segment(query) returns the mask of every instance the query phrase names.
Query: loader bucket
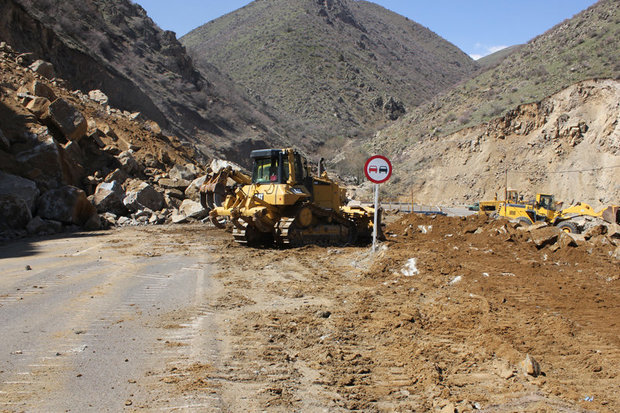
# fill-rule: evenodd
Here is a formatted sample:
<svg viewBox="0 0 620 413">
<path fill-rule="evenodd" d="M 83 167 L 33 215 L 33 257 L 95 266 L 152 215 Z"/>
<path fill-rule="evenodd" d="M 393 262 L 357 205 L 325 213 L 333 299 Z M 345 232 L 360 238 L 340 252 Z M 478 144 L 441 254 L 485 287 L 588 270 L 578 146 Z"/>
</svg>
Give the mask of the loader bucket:
<svg viewBox="0 0 620 413">
<path fill-rule="evenodd" d="M 217 183 L 219 184 L 207 184 L 202 186 L 200 193 L 200 201 L 203 208 L 210 210 L 221 206 L 226 197 L 226 189 L 224 185 Z"/>
<path fill-rule="evenodd" d="M 604 210 L 601 215 L 602 219 L 610 223 L 620 224 L 620 206 L 610 206 Z"/>
</svg>

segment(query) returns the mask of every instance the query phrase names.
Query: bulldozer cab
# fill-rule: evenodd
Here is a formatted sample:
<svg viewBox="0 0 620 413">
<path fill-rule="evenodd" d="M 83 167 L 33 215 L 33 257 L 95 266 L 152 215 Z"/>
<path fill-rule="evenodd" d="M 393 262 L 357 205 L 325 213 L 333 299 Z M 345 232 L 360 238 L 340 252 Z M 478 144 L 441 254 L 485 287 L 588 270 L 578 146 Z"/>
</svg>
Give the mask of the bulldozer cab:
<svg viewBox="0 0 620 413">
<path fill-rule="evenodd" d="M 307 162 L 298 152 L 291 149 L 266 149 L 252 151 L 250 157 L 254 160 L 253 165 L 252 184 L 287 184 L 292 186 L 297 185 L 307 185 L 309 176 Z"/>
<path fill-rule="evenodd" d="M 539 209 L 544 209 L 552 211 L 555 211 L 555 206 L 554 197 L 553 195 L 541 194 L 537 194 L 536 199 L 536 208 Z"/>
</svg>

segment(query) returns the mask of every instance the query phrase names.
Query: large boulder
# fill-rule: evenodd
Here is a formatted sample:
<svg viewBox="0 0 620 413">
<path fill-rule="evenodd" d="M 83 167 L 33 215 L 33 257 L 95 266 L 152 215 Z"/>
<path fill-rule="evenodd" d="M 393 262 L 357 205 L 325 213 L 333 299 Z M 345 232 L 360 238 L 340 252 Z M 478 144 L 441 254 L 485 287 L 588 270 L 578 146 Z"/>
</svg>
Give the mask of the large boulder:
<svg viewBox="0 0 620 413">
<path fill-rule="evenodd" d="M 22 198 L 12 194 L 0 194 L 0 230 L 7 229 L 21 229 L 26 227 L 26 226 L 32 218 L 31 212 L 26 203 Z"/>
<path fill-rule="evenodd" d="M 19 165 L 20 170 L 19 174 L 36 182 L 39 187 L 47 189 L 58 187 L 58 183 L 64 180 L 62 160 L 59 147 L 53 137 L 46 133 L 42 133 L 37 136 L 31 136 L 29 142 L 23 141 L 20 147 L 24 149 L 15 155 L 15 159 Z"/>
<path fill-rule="evenodd" d="M 188 218 L 198 219 L 197 220 L 205 218 L 208 214 L 208 211 L 202 207 L 202 205 L 198 202 L 186 199 L 182 203 L 179 209 L 180 214 Z"/>
<path fill-rule="evenodd" d="M 74 224 L 82 226 L 91 220 L 98 214 L 96 209 L 87 198 L 85 192 L 75 187 L 69 186 L 62 186 L 60 188 L 49 190 L 40 197 L 38 203 L 38 215 L 43 218 L 62 222 L 66 224 Z"/>
<path fill-rule="evenodd" d="M 125 197 L 125 193 L 121 185 L 115 181 L 110 182 L 104 182 L 98 185 L 95 191 L 93 199 L 93 203 L 99 213 L 109 212 L 117 215 L 124 215 L 128 214 L 127 208 L 124 204 L 123 201 Z"/>
<path fill-rule="evenodd" d="M 82 113 L 66 101 L 63 99 L 56 99 L 49 107 L 49 115 L 51 120 L 60 130 L 68 140 L 78 140 L 86 134 L 88 127 L 87 122 Z"/>
<path fill-rule="evenodd" d="M 0 171 L 0 194 L 10 195 L 14 195 L 24 200 L 30 211 L 34 211 L 36 205 L 36 201 L 40 193 L 39 189 L 37 187 L 36 183 L 31 180 L 25 178 Z"/>
<path fill-rule="evenodd" d="M 196 201 L 200 201 L 200 188 L 204 183 L 207 177 L 207 175 L 194 179 L 191 183 L 185 190 L 185 197 L 192 200 Z"/>
<path fill-rule="evenodd" d="M 534 243 L 538 249 L 540 249 L 548 245 L 555 244 L 558 238 L 560 231 L 557 227 L 545 227 L 530 231 L 531 239 Z"/>
<path fill-rule="evenodd" d="M 46 78 L 51 80 L 55 77 L 54 68 L 52 64 L 46 61 L 41 60 L 37 60 L 29 66 L 32 71 Z"/>
<path fill-rule="evenodd" d="M 124 200 L 123 201 L 124 204 L 130 212 L 134 212 L 138 210 L 147 208 L 153 211 L 157 211 L 163 208 L 165 203 L 163 194 L 159 192 L 152 186 L 145 182 L 141 182 L 139 185 L 134 183 L 127 188 Z"/>
</svg>

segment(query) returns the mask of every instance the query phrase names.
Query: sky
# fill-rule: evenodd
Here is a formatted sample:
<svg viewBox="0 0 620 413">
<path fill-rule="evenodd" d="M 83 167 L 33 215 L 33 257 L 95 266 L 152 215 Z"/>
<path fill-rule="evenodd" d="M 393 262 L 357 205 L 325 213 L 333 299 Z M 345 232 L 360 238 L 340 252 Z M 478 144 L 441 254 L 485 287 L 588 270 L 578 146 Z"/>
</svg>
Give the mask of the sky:
<svg viewBox="0 0 620 413">
<path fill-rule="evenodd" d="M 511 45 L 522 44 L 543 33 L 557 24 L 594 4 L 596 0 L 407 0 L 374 0 L 373 2 L 404 16 L 426 27 L 455 45 L 475 59 L 479 58 Z M 162 29 L 174 31 L 180 37 L 207 22 L 242 7 L 251 2 L 247 0 L 132 0 L 144 8 L 148 14 Z"/>
</svg>

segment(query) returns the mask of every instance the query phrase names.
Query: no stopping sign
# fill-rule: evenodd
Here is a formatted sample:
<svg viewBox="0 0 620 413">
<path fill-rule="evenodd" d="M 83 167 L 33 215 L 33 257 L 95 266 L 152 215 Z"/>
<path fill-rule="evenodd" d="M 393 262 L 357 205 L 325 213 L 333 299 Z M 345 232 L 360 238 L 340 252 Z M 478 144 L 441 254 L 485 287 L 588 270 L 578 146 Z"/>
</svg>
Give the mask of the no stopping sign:
<svg viewBox="0 0 620 413">
<path fill-rule="evenodd" d="M 366 162 L 364 169 L 365 174 L 368 180 L 376 184 L 380 184 L 385 182 L 391 177 L 392 171 L 392 166 L 390 162 L 386 157 L 380 155 L 376 155 L 369 158 Z"/>
</svg>

